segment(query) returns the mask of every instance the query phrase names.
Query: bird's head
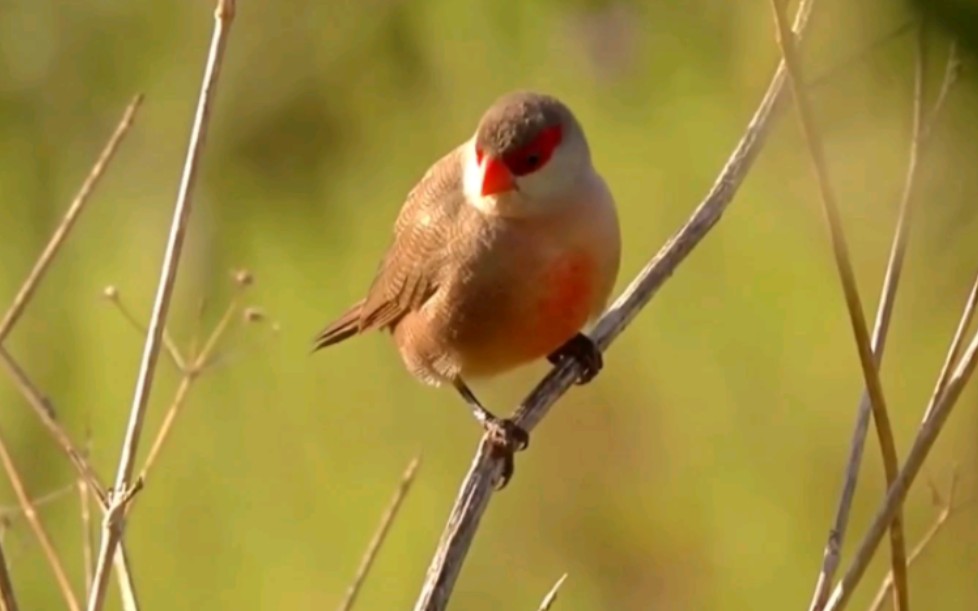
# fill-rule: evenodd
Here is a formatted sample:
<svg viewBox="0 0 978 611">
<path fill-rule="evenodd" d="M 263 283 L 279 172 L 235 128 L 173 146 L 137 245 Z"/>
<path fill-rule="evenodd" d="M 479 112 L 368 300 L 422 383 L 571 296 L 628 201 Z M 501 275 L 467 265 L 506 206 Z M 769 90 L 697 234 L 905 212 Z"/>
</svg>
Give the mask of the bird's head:
<svg viewBox="0 0 978 611">
<path fill-rule="evenodd" d="M 522 216 L 548 211 L 568 200 L 580 180 L 592 171 L 589 148 L 582 129 L 571 111 L 561 102 L 552 96 L 530 92 L 513 92 L 500 97 L 482 116 L 465 157 L 465 191 L 468 199 L 482 209 L 505 215 Z"/>
</svg>

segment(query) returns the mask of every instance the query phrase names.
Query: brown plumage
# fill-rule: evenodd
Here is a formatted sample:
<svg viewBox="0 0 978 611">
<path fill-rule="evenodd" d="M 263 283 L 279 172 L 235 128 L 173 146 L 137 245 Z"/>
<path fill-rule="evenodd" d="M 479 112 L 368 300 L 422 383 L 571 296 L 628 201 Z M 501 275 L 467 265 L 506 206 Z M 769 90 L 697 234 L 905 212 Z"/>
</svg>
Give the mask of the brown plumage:
<svg viewBox="0 0 978 611">
<path fill-rule="evenodd" d="M 545 356 L 554 362 L 566 356 L 584 359 L 587 379 L 600 367 L 600 354 L 579 329 L 603 309 L 616 277 L 620 255 L 619 230 L 613 200 L 602 178 L 593 169 L 586 139 L 571 111 L 554 97 L 529 92 L 518 92 L 501 97 L 483 116 L 473 136 L 435 163 L 408 195 L 394 225 L 393 239 L 365 296 L 315 337 L 316 350 L 373 329 L 389 330 L 410 373 L 428 384 L 453 383 L 485 424 L 499 422 L 477 402 L 463 379 L 493 375 Z"/>
</svg>

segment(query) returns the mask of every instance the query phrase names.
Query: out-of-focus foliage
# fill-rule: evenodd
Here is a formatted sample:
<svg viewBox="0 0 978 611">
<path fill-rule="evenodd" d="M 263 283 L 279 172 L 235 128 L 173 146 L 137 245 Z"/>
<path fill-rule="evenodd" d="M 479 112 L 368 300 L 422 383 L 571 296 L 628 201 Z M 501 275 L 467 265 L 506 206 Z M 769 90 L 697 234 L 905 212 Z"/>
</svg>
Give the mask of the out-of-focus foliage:
<svg viewBox="0 0 978 611">
<path fill-rule="evenodd" d="M 218 365 L 200 380 L 134 510 L 127 533 L 145 609 L 327 609 L 339 599 L 405 463 L 419 451 L 425 456 L 418 480 L 362 594 L 358 609 L 405 609 L 412 603 L 479 432 L 452 391 L 426 388 L 409 379 L 387 338 L 378 333 L 309 357 L 310 336 L 366 290 L 404 194 L 437 156 L 469 135 L 481 111 L 504 90 L 529 86 L 558 94 L 576 110 L 590 137 L 596 162 L 619 200 L 625 243 L 620 288 L 669 237 L 705 193 L 753 110 L 777 60 L 770 9 L 764 2 L 527 2 L 240 0 L 202 170 L 171 328 L 181 346 L 194 337 L 201 300 L 206 328 L 218 317 L 231 290 L 226 270 L 244 264 L 258 279 L 250 295 L 281 327 L 238 330 Z M 837 497 L 862 380 L 807 157 L 793 115 L 785 114 L 728 214 L 608 354 L 603 375 L 564 398 L 518 460 L 516 478 L 491 506 L 459 583 L 453 609 L 533 609 L 559 574 L 570 573 L 555 609 L 784 609 L 807 605 Z M 4 0 L 0 7 L 0 305 L 5 308 L 132 93 L 145 91 L 146 106 L 94 200 L 7 346 L 47 392 L 77 439 L 92 431 L 92 460 L 108 480 L 114 472 L 142 341 L 98 295 L 111 282 L 143 317 L 149 308 L 211 28 L 209 2 Z M 901 35 L 859 60 L 847 60 L 912 16 L 902 3 L 821 1 L 804 52 L 812 76 L 837 68 L 813 94 L 867 310 L 875 306 L 906 162 L 911 104 L 913 37 Z M 969 56 L 923 167 L 912 240 L 882 376 L 902 454 L 908 448 L 978 261 L 978 100 Z M 978 522 L 966 507 L 910 571 L 914 607 L 953 611 L 977 607 Z M 65 486 L 74 474 L 7 379 L 0 377 L 0 423 L 34 495 Z M 974 493 L 976 394 L 968 391 L 921 477 L 943 485 L 954 461 L 961 464 L 963 496 Z M 34 539 L 18 522 L 3 540 L 24 609 L 55 609 L 62 603 Z M 76 504 L 67 497 L 42 511 L 81 591 L 81 538 Z M 849 534 L 849 553 L 879 501 L 884 481 L 872 433 Z M 547 368 L 544 363 L 476 388 L 485 401 L 505 413 Z M 907 536 L 914 543 L 936 513 L 923 480 L 906 506 Z M 147 423 L 147 436 L 155 433 L 178 379 L 163 359 Z M 936 90 L 948 39 L 931 35 L 929 95 Z M 883 551 L 857 594 L 856 607 L 868 600 L 886 569 Z"/>
</svg>

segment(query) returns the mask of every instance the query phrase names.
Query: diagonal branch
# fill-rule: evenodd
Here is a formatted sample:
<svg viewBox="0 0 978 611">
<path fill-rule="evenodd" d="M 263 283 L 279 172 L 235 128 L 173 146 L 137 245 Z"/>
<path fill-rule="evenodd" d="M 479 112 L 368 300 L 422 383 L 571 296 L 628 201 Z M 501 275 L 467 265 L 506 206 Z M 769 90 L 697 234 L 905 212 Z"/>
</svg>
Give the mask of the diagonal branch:
<svg viewBox="0 0 978 611">
<path fill-rule="evenodd" d="M 646 265 L 598 323 L 592 334 L 600 349 L 606 349 L 627 326 L 720 219 L 762 148 L 773 117 L 785 100 L 785 72 L 783 61 L 778 67 L 766 92 L 740 140 L 710 191 L 687 222 Z M 433 611 L 445 608 L 501 471 L 502 461 L 493 451 L 489 438 L 483 437 L 457 497 L 427 573 L 421 592 L 415 606 L 415 611 Z M 517 424 L 529 431 L 543 419 L 553 403 L 569 389 L 578 374 L 578 364 L 570 360 L 550 372 L 529 395 L 517 410 L 515 418 Z M 807 23 L 815 0 L 802 0 L 798 8 L 794 27 L 799 36 Z"/>
<path fill-rule="evenodd" d="M 816 130 L 814 115 L 804 85 L 804 78 L 793 35 L 788 26 L 784 11 L 784 0 L 771 0 L 778 32 L 777 38 L 787 67 L 802 130 L 809 149 L 821 197 L 824 212 L 829 228 L 833 252 L 844 294 L 865 383 L 880 444 L 887 484 L 891 484 L 896 476 L 898 462 L 895 444 L 878 371 L 877 359 L 874 354 L 837 203 L 829 178 L 828 166 L 820 133 Z M 901 513 L 897 512 L 891 525 L 891 561 L 894 578 L 894 605 L 896 611 L 908 611 L 909 607 L 906 568 L 906 555 Z"/>
<path fill-rule="evenodd" d="M 957 471 L 952 471 L 947 500 L 943 505 L 934 521 L 908 556 L 908 567 L 914 563 L 934 539 L 958 507 L 955 504 L 955 497 L 957 481 Z M 883 609 L 886 599 L 893 587 L 893 573 L 888 573 L 867 611 L 879 611 Z"/>
<path fill-rule="evenodd" d="M 337 611 L 348 611 L 352 609 L 358 594 L 379 552 L 407 494 L 415 478 L 420 462 L 420 456 L 412 459 L 406 468 L 388 507 L 384 513 L 378 526 L 365 552 L 357 569 L 354 579 L 348 588 L 343 600 L 339 606 Z"/>
<path fill-rule="evenodd" d="M 2 545 L 0 545 L 0 611 L 18 611 L 19 609 L 15 596 L 11 578 L 10 579 L 9 568 L 5 556 L 2 550 Z"/>
<path fill-rule="evenodd" d="M 103 606 L 110 569 L 110 563 L 120 542 L 125 526 L 125 507 L 131 499 L 132 485 L 130 481 L 134 470 L 137 451 L 161 345 L 164 325 L 167 316 L 191 209 L 192 196 L 209 121 L 211 107 L 227 42 L 227 35 L 233 22 L 235 7 L 235 0 L 218 0 L 215 12 L 214 30 L 186 158 L 160 274 L 160 279 L 150 321 L 125 437 L 120 456 L 115 488 L 110 507 L 104 519 L 101 543 L 95 570 L 95 576 L 88 602 L 88 611 L 99 611 Z"/>
<path fill-rule="evenodd" d="M 931 399 L 925 411 L 927 415 L 920 428 L 906 459 L 895 480 L 889 487 L 886 495 L 866 534 L 860 543 L 850 566 L 833 590 L 825 607 L 825 611 L 839 611 L 845 607 L 869 564 L 887 529 L 899 511 L 906 496 L 963 390 L 978 365 L 978 333 L 976 333 L 949 377 L 942 391 Z M 965 309 L 973 309 L 978 293 L 978 275 L 975 280 Z"/>
<path fill-rule="evenodd" d="M 25 518 L 34 532 L 43 553 L 54 574 L 60 590 L 66 604 L 71 611 L 79 611 L 81 607 L 72 588 L 60 556 L 54 546 L 49 534 L 41 521 L 33 502 L 27 492 L 18 470 L 13 462 L 1 433 L 0 435 L 0 459 L 23 512 Z"/>
<path fill-rule="evenodd" d="M 554 584 L 542 601 L 539 607 L 538 611 L 549 611 L 556 600 L 561 587 L 569 575 L 565 572 Z"/>
<path fill-rule="evenodd" d="M 4 341 L 26 307 L 39 283 L 70 232 L 75 222 L 89 200 L 91 194 L 132 124 L 134 117 L 143 99 L 142 94 L 137 94 L 128 106 L 116 128 L 65 214 L 60 224 L 51 237 L 0 323 L 0 344 Z"/>
<path fill-rule="evenodd" d="M 881 367 L 887 335 L 900 279 L 909 235 L 910 215 L 915 197 L 918 171 L 936 122 L 951 86 L 957 78 L 956 54 L 952 45 L 940 94 L 927 118 L 924 113 L 924 100 L 926 56 L 924 28 L 920 23 L 918 30 L 913 99 L 913 121 L 909 159 L 899 206 L 898 218 L 882 288 L 872 338 L 872 351 L 877 368 Z M 822 565 L 810 606 L 810 611 L 818 611 L 825 603 L 839 562 L 857 484 L 871 412 L 870 396 L 864 389 L 857 411 L 857 420 L 852 437 L 842 491 L 831 531 L 823 553 Z"/>
</svg>

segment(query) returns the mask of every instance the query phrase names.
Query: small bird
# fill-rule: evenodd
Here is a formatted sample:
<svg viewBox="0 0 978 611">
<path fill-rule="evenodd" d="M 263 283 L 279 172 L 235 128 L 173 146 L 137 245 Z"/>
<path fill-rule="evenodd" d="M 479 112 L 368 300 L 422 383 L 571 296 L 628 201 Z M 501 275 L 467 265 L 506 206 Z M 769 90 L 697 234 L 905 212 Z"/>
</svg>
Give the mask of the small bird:
<svg viewBox="0 0 978 611">
<path fill-rule="evenodd" d="M 466 380 L 491 377 L 545 356 L 553 365 L 572 357 L 582 365 L 578 384 L 587 383 L 602 368 L 602 353 L 581 330 L 604 310 L 617 276 L 620 258 L 620 231 L 614 200 L 604 180 L 593 167 L 588 141 L 570 108 L 551 95 L 519 90 L 502 96 L 483 114 L 473 135 L 431 166 L 408 195 L 394 224 L 393 239 L 365 297 L 315 336 L 314 351 L 373 329 L 390 330 L 407 370 L 422 382 L 432 385 L 450 384 L 459 392 L 475 416 L 506 452 L 502 486 L 513 473 L 512 452 L 528 445 L 528 434 L 508 419 L 501 419 L 485 408 L 468 387 Z"/>
</svg>

